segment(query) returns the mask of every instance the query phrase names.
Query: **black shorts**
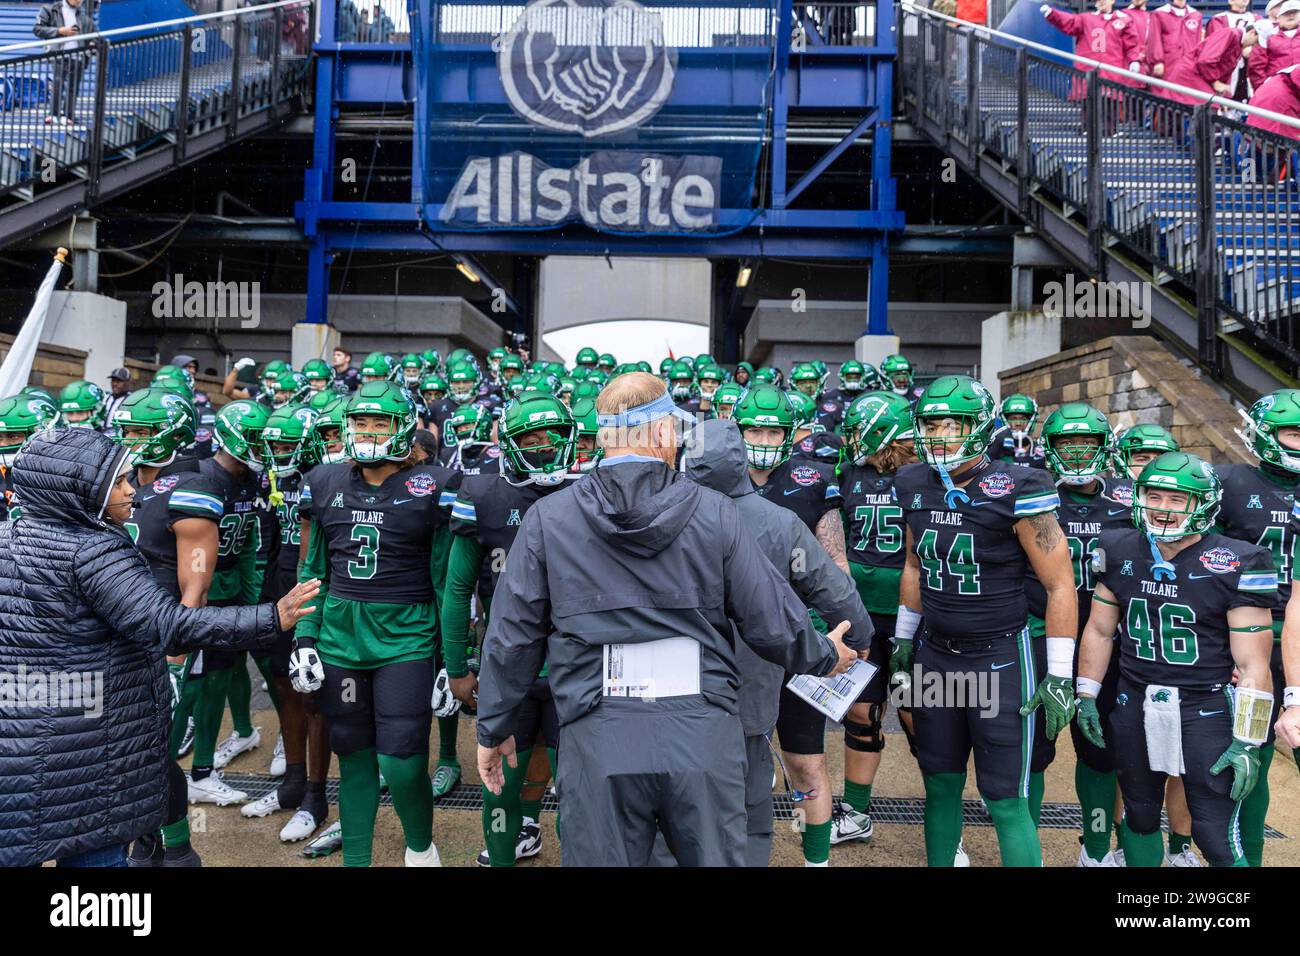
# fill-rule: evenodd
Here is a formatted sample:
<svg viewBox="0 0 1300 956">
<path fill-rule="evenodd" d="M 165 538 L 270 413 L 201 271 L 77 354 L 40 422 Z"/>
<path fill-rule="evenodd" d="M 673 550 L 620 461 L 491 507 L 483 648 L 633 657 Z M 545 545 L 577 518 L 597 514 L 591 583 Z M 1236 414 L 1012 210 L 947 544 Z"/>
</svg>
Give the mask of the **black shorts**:
<svg viewBox="0 0 1300 956">
<path fill-rule="evenodd" d="M 868 660 L 877 666 L 878 670 L 867 684 L 857 699 L 856 703 L 883 703 L 887 700 L 889 684 L 889 664 L 892 651 L 892 639 L 896 626 L 897 616 L 893 614 L 879 614 L 872 612 L 870 616 L 874 629 Z"/>
<path fill-rule="evenodd" d="M 321 712 L 327 718 L 331 750 L 343 756 L 373 747 L 379 754 L 397 757 L 427 754 L 432 723 L 432 691 L 434 675 L 431 659 L 392 663 L 370 670 L 354 670 L 324 664 L 325 681 L 317 696 Z"/>
<path fill-rule="evenodd" d="M 1278 720 L 1286 685 L 1285 673 L 1283 668 L 1282 645 L 1275 639 L 1270 660 L 1270 669 L 1272 677 L 1274 701 L 1271 716 L 1269 722 L 1265 747 L 1272 747 L 1276 737 L 1275 725 Z"/>
<path fill-rule="evenodd" d="M 914 670 L 919 669 L 919 685 L 914 681 L 910 692 L 918 759 L 922 773 L 965 773 L 973 750 L 978 791 L 985 800 L 1027 798 L 1034 754 L 1040 714 L 1022 717 L 1018 710 L 1034 692 L 1045 651 L 1044 641 L 1033 642 L 1027 630 L 986 641 L 954 643 L 925 631 L 918 638 Z"/>
<path fill-rule="evenodd" d="M 521 751 L 530 749 L 535 745 L 539 732 L 545 746 L 554 749 L 558 747 L 559 724 L 556 709 L 547 678 L 539 677 L 535 681 L 516 711 L 514 737 L 517 750 Z"/>
<path fill-rule="evenodd" d="M 1182 778 L 1192 821 L 1192 837 L 1212 866 L 1230 866 L 1243 856 L 1238 818 L 1240 805 L 1230 797 L 1233 776 L 1230 768 L 1215 776 L 1208 772 L 1232 742 L 1232 708 L 1225 692 L 1179 691 L 1184 772 Z M 1118 780 L 1124 803 L 1126 824 L 1137 834 L 1158 833 L 1165 796 L 1166 774 L 1150 770 L 1143 720 L 1144 688 L 1120 677 L 1117 687 L 1117 703 L 1111 714 L 1107 745 L 1114 748 Z"/>
<path fill-rule="evenodd" d="M 780 747 L 784 752 L 802 755 L 819 755 L 825 753 L 825 715 L 789 690 L 783 682 L 780 696 L 778 717 L 776 726 Z"/>
</svg>

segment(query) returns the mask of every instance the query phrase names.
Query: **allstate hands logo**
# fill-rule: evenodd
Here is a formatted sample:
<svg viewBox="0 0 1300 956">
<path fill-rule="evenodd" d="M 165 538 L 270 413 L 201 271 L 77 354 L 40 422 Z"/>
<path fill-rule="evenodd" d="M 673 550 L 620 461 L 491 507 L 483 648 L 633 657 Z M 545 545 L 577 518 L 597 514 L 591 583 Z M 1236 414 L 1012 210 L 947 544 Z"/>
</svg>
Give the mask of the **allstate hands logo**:
<svg viewBox="0 0 1300 956">
<path fill-rule="evenodd" d="M 675 52 L 665 44 L 662 19 L 632 0 L 533 0 L 499 41 L 498 54 L 499 74 L 512 109 L 533 125 L 592 138 L 635 128 L 653 117 L 668 99 L 675 77 Z"/>
</svg>

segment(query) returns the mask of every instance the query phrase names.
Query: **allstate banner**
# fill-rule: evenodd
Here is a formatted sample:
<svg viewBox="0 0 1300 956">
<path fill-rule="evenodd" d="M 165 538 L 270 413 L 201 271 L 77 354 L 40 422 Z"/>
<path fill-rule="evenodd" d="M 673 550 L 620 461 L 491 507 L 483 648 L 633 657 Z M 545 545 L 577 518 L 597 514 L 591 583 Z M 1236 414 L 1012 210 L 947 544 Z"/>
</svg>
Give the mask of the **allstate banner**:
<svg viewBox="0 0 1300 956">
<path fill-rule="evenodd" d="M 419 169 L 417 201 L 428 224 L 439 229 L 492 230 L 548 229 L 580 224 L 596 231 L 630 234 L 679 235 L 713 234 L 741 228 L 760 200 L 757 179 L 772 75 L 776 15 L 771 0 L 659 4 L 650 9 L 630 0 L 535 0 L 526 4 L 411 0 L 412 45 L 416 68 L 415 129 Z"/>
</svg>

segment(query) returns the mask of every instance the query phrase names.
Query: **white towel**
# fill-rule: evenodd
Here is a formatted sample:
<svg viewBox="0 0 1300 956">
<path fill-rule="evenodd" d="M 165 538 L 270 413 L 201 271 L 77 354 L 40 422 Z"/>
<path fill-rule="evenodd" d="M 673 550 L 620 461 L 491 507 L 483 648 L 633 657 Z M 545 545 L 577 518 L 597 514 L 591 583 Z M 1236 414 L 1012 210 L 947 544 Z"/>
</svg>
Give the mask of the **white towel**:
<svg viewBox="0 0 1300 956">
<path fill-rule="evenodd" d="M 1143 705 L 1143 719 L 1150 770 L 1173 776 L 1182 776 L 1185 772 L 1182 749 L 1180 701 L 1178 687 L 1149 685 L 1145 689 Z"/>
</svg>

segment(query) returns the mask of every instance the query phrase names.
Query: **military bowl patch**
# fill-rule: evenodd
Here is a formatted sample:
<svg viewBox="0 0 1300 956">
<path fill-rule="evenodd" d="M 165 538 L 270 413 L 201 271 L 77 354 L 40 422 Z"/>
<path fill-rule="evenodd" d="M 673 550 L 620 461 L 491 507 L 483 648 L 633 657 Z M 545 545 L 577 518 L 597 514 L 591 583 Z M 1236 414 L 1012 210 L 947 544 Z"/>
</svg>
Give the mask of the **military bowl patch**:
<svg viewBox="0 0 1300 956">
<path fill-rule="evenodd" d="M 837 409 L 837 405 L 833 402 L 827 402 L 822 404 L 822 410 L 826 412 L 835 412 Z"/>
<path fill-rule="evenodd" d="M 799 447 L 802 452 L 809 453 L 812 451 L 813 444 L 813 440 L 811 436 L 809 436 L 799 442 Z"/>
<path fill-rule="evenodd" d="M 1001 498 L 1012 492 L 1016 486 L 1014 480 L 1006 473 L 999 472 L 987 476 L 979 482 L 979 486 L 985 495 L 991 498 Z"/>
<path fill-rule="evenodd" d="M 1241 565 L 1237 555 L 1226 547 L 1216 547 L 1201 554 L 1198 559 L 1209 571 L 1220 574 L 1236 570 Z"/>
<path fill-rule="evenodd" d="M 1122 505 L 1131 507 L 1133 503 L 1133 490 L 1131 485 L 1117 485 L 1109 490 L 1108 497 L 1117 503 Z"/>
<path fill-rule="evenodd" d="M 496 445 L 490 445 L 486 451 L 486 455 L 490 458 L 499 458 L 501 454 L 500 448 Z"/>
<path fill-rule="evenodd" d="M 195 431 L 195 437 L 196 443 L 203 443 L 208 441 L 212 438 L 212 433 L 210 429 L 200 428 Z"/>
<path fill-rule="evenodd" d="M 417 473 L 407 480 L 405 484 L 409 493 L 416 497 L 426 497 L 434 493 L 437 487 L 436 479 L 432 475 L 425 473 Z"/>
<path fill-rule="evenodd" d="M 798 485 L 807 487 L 816 484 L 821 480 L 821 476 L 817 469 L 810 466 L 800 466 L 790 471 L 791 479 Z"/>
<path fill-rule="evenodd" d="M 169 475 L 157 479 L 153 484 L 153 491 L 157 494 L 162 494 L 167 492 L 174 488 L 179 481 L 181 475 Z"/>
</svg>

